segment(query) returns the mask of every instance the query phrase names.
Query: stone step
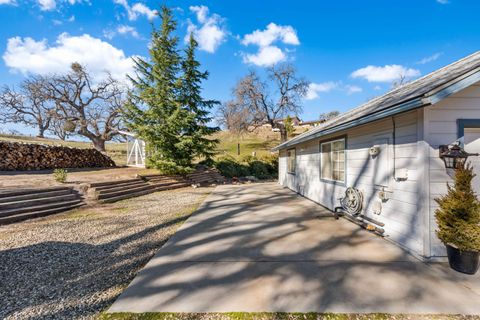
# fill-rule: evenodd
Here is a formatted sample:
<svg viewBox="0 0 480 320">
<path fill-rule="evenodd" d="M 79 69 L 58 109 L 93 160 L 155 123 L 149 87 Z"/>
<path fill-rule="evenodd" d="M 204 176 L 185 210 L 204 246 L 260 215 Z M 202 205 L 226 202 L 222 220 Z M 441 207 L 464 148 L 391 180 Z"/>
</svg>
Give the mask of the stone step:
<svg viewBox="0 0 480 320">
<path fill-rule="evenodd" d="M 125 188 L 133 188 L 137 186 L 145 185 L 147 183 L 146 182 L 142 180 L 138 180 L 140 181 L 125 183 L 114 185 L 106 186 L 93 188 L 93 190 L 97 193 L 114 191 L 119 190 L 121 190 Z"/>
<path fill-rule="evenodd" d="M 154 186 L 145 183 L 144 185 L 138 187 L 130 188 L 118 191 L 100 193 L 96 195 L 97 200 L 104 200 L 108 198 L 114 198 L 118 196 L 126 195 L 132 193 L 140 192 L 146 190 L 152 190 Z"/>
<path fill-rule="evenodd" d="M 4 217 L 21 214 L 25 213 L 43 211 L 56 208 L 74 205 L 78 204 L 83 202 L 83 199 L 79 198 L 69 201 L 57 202 L 40 205 L 35 206 L 23 207 L 5 210 L 0 211 L 0 217 Z"/>
<path fill-rule="evenodd" d="M 50 203 L 60 202 L 73 200 L 79 197 L 78 194 L 69 194 L 58 196 L 48 197 L 36 199 L 17 201 L 10 202 L 4 203 L 0 203 L 0 209 L 1 211 L 5 210 L 10 209 L 40 205 Z"/>
<path fill-rule="evenodd" d="M 132 179 L 116 180 L 100 182 L 96 183 L 90 183 L 89 186 L 90 188 L 94 188 L 106 186 L 117 185 L 119 184 L 133 182 L 140 181 L 142 180 L 138 178 L 134 178 Z"/>
<path fill-rule="evenodd" d="M 10 189 L 2 190 L 0 192 L 0 199 L 10 197 L 27 195 L 34 194 L 46 193 L 54 191 L 67 190 L 72 190 L 72 188 L 59 186 L 60 187 L 40 188 L 42 189 L 38 188 L 16 189 L 14 190 Z"/>
<path fill-rule="evenodd" d="M 51 209 L 42 210 L 40 211 L 31 212 L 15 215 L 3 217 L 0 217 L 0 224 L 7 224 L 35 218 L 47 216 L 53 214 L 59 213 L 74 209 L 84 205 L 83 201 L 73 205 L 68 205 Z"/>
<path fill-rule="evenodd" d="M 61 189 L 53 191 L 41 192 L 25 194 L 19 194 L 8 197 L 4 197 L 0 198 L 0 204 L 3 203 L 11 202 L 28 200 L 32 199 L 36 199 L 50 197 L 59 196 L 68 194 L 72 194 L 72 189 L 68 188 L 66 189 Z"/>
</svg>

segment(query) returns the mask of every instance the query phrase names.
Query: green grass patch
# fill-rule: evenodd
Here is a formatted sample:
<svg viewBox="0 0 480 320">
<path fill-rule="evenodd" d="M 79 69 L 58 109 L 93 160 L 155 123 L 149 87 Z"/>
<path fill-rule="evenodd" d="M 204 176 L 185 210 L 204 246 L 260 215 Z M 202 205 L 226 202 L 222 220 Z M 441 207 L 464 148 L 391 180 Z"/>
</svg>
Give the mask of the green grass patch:
<svg viewBox="0 0 480 320">
<path fill-rule="evenodd" d="M 280 143 L 279 138 L 274 133 L 270 134 L 248 134 L 238 137 L 227 132 L 219 132 L 213 137 L 218 138 L 220 142 L 217 147 L 218 157 L 229 156 L 239 159 L 243 158 L 255 152 L 257 157 L 267 156 L 271 154 L 271 149 Z M 240 155 L 238 155 L 238 144 L 240 144 Z"/>
<path fill-rule="evenodd" d="M 381 313 L 359 314 L 345 314 L 323 313 L 249 313 L 237 312 L 235 313 L 114 313 L 110 314 L 106 313 L 102 313 L 99 317 L 100 320 L 212 320 L 216 319 L 221 320 L 408 320 L 416 319 L 421 320 L 452 320 L 457 319 L 468 320 L 479 319 L 475 316 L 455 315 L 423 315 L 401 314 L 385 314 Z"/>
</svg>

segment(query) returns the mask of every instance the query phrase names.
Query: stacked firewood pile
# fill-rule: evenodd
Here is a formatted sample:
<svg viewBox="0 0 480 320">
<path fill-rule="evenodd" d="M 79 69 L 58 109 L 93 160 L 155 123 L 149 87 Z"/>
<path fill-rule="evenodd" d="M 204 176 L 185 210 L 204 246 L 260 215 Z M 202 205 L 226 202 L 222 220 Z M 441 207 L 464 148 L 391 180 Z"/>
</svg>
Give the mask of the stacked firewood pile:
<svg viewBox="0 0 480 320">
<path fill-rule="evenodd" d="M 16 143 L 0 141 L 0 170 L 39 170 L 44 169 L 67 168 L 107 167 L 114 167 L 115 163 L 109 157 L 94 149 L 81 149 L 62 146 L 54 146 L 35 144 Z"/>
</svg>

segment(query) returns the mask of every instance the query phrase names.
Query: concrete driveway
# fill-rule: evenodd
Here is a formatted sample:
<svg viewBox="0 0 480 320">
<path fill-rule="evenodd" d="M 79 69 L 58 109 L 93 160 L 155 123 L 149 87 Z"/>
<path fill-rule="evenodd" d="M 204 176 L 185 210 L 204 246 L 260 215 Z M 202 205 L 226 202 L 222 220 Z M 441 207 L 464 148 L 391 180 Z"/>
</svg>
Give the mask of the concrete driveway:
<svg viewBox="0 0 480 320">
<path fill-rule="evenodd" d="M 220 186 L 207 199 L 199 209 L 159 251 L 112 306 L 108 312 L 330 312 L 353 313 L 379 312 L 390 313 L 435 313 L 480 314 L 480 275 L 464 276 L 450 270 L 443 264 L 427 265 L 417 260 L 386 240 L 372 234 L 343 219 L 335 220 L 328 210 L 273 183 L 233 186 Z"/>
</svg>

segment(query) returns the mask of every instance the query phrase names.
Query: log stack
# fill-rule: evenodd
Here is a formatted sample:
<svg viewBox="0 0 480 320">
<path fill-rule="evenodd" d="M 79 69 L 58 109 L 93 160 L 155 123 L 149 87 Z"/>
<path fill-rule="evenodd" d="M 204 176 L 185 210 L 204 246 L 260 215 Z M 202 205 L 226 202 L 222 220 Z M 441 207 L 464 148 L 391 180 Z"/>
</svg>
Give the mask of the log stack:
<svg viewBox="0 0 480 320">
<path fill-rule="evenodd" d="M 115 167 L 114 161 L 109 157 L 94 149 L 82 149 L 63 146 L 56 146 L 10 142 L 0 141 L 0 170 L 6 171 L 21 170 L 35 170 L 65 168 L 81 168 L 104 167 Z"/>
</svg>

